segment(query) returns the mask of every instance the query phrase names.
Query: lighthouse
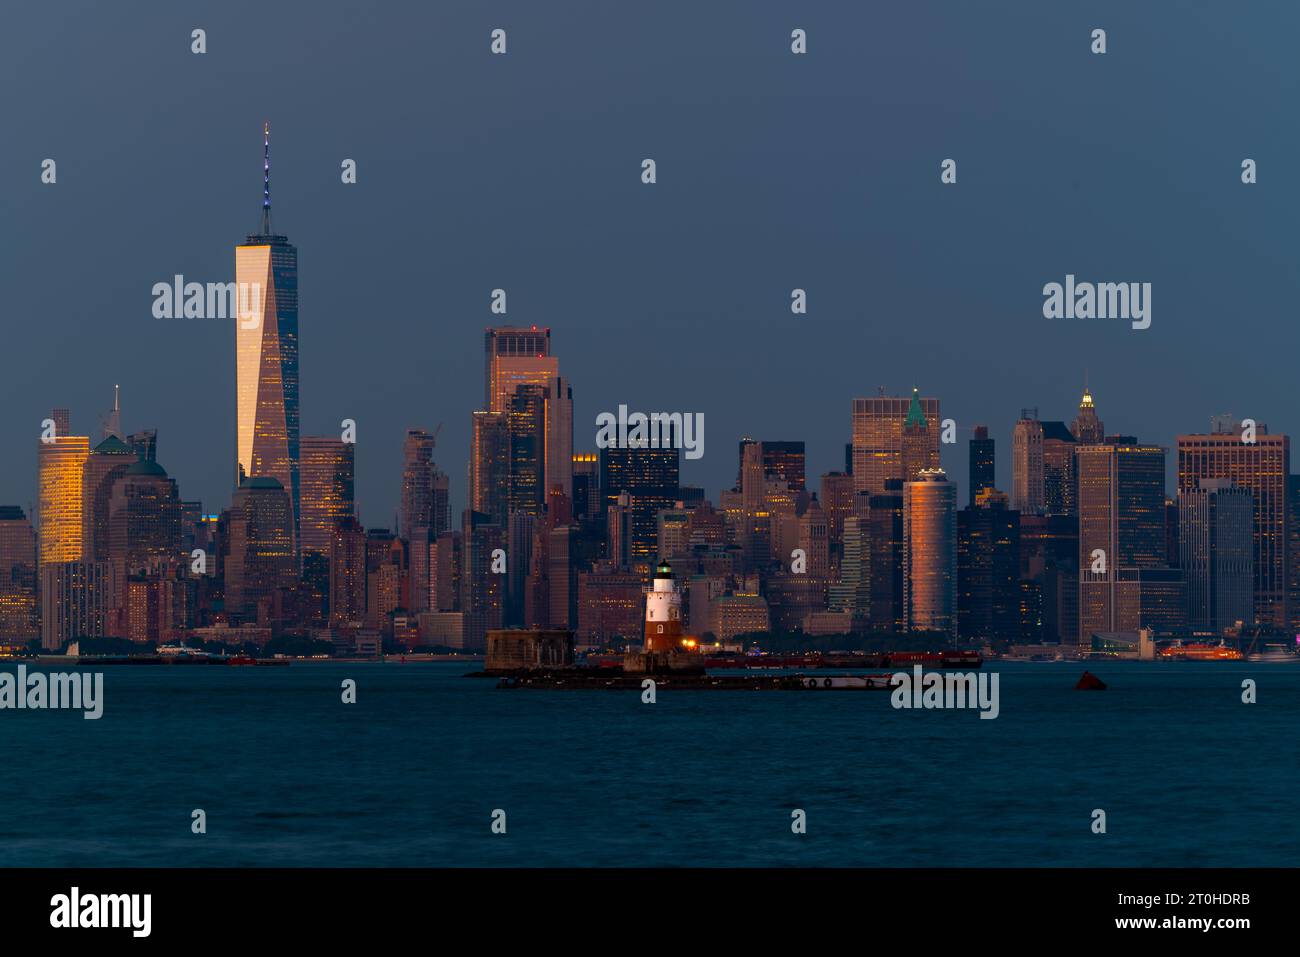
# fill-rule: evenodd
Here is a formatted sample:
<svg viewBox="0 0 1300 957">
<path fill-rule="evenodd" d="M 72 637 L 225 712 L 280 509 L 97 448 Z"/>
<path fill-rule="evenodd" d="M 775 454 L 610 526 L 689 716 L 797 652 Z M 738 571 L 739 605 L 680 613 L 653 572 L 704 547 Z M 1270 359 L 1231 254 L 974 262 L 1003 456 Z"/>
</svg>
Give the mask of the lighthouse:
<svg viewBox="0 0 1300 957">
<path fill-rule="evenodd" d="M 682 638 L 682 597 L 672 572 L 671 566 L 665 559 L 657 565 L 651 587 L 646 596 L 645 630 L 644 651 L 649 652 L 665 652 L 678 649 Z"/>
</svg>

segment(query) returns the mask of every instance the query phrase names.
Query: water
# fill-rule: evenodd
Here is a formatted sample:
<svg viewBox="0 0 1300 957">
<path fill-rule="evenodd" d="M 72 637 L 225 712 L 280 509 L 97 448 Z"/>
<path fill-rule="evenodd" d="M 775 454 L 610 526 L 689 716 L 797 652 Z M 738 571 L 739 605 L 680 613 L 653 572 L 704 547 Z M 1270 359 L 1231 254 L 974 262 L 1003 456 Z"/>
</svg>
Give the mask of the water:
<svg viewBox="0 0 1300 957">
<path fill-rule="evenodd" d="M 1081 664 L 991 663 L 1001 677 L 1001 716 L 983 721 L 972 711 L 895 711 L 881 692 L 660 692 L 656 705 L 642 705 L 639 692 L 497 690 L 491 680 L 462 678 L 466 664 L 296 663 L 286 668 L 105 667 L 105 716 L 88 722 L 77 712 L 0 711 L 6 769 L 0 777 L 0 865 L 87 866 L 834 865 L 1294 866 L 1300 858 L 1294 815 L 1300 664 L 1126 663 L 1089 666 L 1111 684 L 1108 692 L 1075 692 Z M 1241 680 L 1257 679 L 1259 704 L 1241 703 Z M 808 834 L 791 834 L 793 808 L 807 811 Z M 1090 832 L 1093 808 L 1107 811 L 1108 834 Z M 207 834 L 190 833 L 193 808 L 207 811 Z M 506 810 L 508 835 L 490 834 L 491 814 Z M 340 683 L 357 680 L 358 702 L 342 705 Z"/>
</svg>

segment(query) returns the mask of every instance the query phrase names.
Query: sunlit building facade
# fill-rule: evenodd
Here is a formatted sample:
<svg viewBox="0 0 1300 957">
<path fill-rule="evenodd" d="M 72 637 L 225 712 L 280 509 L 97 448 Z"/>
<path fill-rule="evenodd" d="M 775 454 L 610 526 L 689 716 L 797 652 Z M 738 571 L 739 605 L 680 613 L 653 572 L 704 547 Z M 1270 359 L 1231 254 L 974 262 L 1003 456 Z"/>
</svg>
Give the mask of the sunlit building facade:
<svg viewBox="0 0 1300 957">
<path fill-rule="evenodd" d="M 528 383 L 544 385 L 558 373 L 558 359 L 551 356 L 550 328 L 499 326 L 485 329 L 485 390 L 484 409 L 491 412 L 504 412 L 510 395 L 518 385 Z"/>
<path fill-rule="evenodd" d="M 291 532 L 295 550 L 298 542 L 298 517 L 300 513 L 299 448 L 298 268 L 297 251 L 285 236 L 274 234 L 271 227 L 269 181 L 269 130 L 267 134 L 261 231 L 251 234 L 235 250 L 236 280 L 243 300 L 236 322 L 237 486 L 244 478 L 265 476 L 277 479 L 288 495 L 291 507 Z"/>
<path fill-rule="evenodd" d="M 920 439 L 923 467 L 937 468 L 939 464 L 940 438 L 940 404 L 938 399 L 921 397 L 915 390 L 911 397 L 893 397 L 881 396 L 852 399 L 852 472 L 855 490 L 877 494 L 885 492 L 888 479 L 909 480 L 904 474 L 903 450 L 905 425 L 911 415 L 915 426 L 918 417 L 924 420 L 924 438 Z"/>
<path fill-rule="evenodd" d="M 83 515 L 82 508 L 84 467 L 90 454 L 89 437 L 68 435 L 68 414 L 57 409 L 53 419 L 55 426 L 54 434 L 38 442 L 38 511 L 39 565 L 80 561 L 83 556 Z"/>
<path fill-rule="evenodd" d="M 957 550 L 956 489 L 941 469 L 924 469 L 915 481 L 904 483 L 903 534 L 904 556 L 904 603 L 908 630 L 942 631 L 954 639 L 957 634 Z"/>
</svg>

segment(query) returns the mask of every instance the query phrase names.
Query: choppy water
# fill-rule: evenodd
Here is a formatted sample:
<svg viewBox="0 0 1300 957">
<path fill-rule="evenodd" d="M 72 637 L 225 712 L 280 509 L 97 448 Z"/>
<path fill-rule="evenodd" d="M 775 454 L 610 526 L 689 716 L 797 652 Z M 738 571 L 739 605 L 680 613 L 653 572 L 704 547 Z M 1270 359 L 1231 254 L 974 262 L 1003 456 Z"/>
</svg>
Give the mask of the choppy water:
<svg viewBox="0 0 1300 957">
<path fill-rule="evenodd" d="M 337 865 L 892 865 L 1295 866 L 1300 860 L 1295 804 L 1299 780 L 1300 664 L 1130 663 L 1089 666 L 1111 684 L 1104 693 L 1074 692 L 1080 664 L 990 663 L 1000 675 L 1001 717 L 980 721 L 974 711 L 895 711 L 886 692 L 660 692 L 656 705 L 642 705 L 639 692 L 497 690 L 492 681 L 463 678 L 464 664 L 294 664 L 287 668 L 105 667 L 105 715 L 95 722 L 70 712 L 0 711 L 5 768 L 0 773 L 0 865 L 94 866 Z M 1257 680 L 1259 704 L 1241 703 L 1241 681 Z M 358 703 L 340 703 L 342 679 L 358 682 Z M 808 834 L 790 832 L 793 808 L 807 811 Z M 208 833 L 191 834 L 193 808 L 207 811 Z M 1090 832 L 1094 808 L 1106 810 L 1108 834 Z M 506 810 L 507 835 L 490 833 L 491 813 Z"/>
</svg>

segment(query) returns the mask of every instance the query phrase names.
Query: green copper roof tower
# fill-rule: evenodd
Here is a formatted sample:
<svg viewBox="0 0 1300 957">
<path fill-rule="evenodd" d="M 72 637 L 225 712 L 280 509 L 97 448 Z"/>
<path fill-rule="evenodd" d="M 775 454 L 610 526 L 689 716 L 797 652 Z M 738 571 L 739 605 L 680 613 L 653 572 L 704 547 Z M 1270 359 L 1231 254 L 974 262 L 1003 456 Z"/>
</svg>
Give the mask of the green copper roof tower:
<svg viewBox="0 0 1300 957">
<path fill-rule="evenodd" d="M 904 424 L 905 430 L 913 427 L 923 429 L 927 428 L 927 422 L 919 397 L 918 389 L 914 387 L 911 399 L 911 403 Z"/>
</svg>

